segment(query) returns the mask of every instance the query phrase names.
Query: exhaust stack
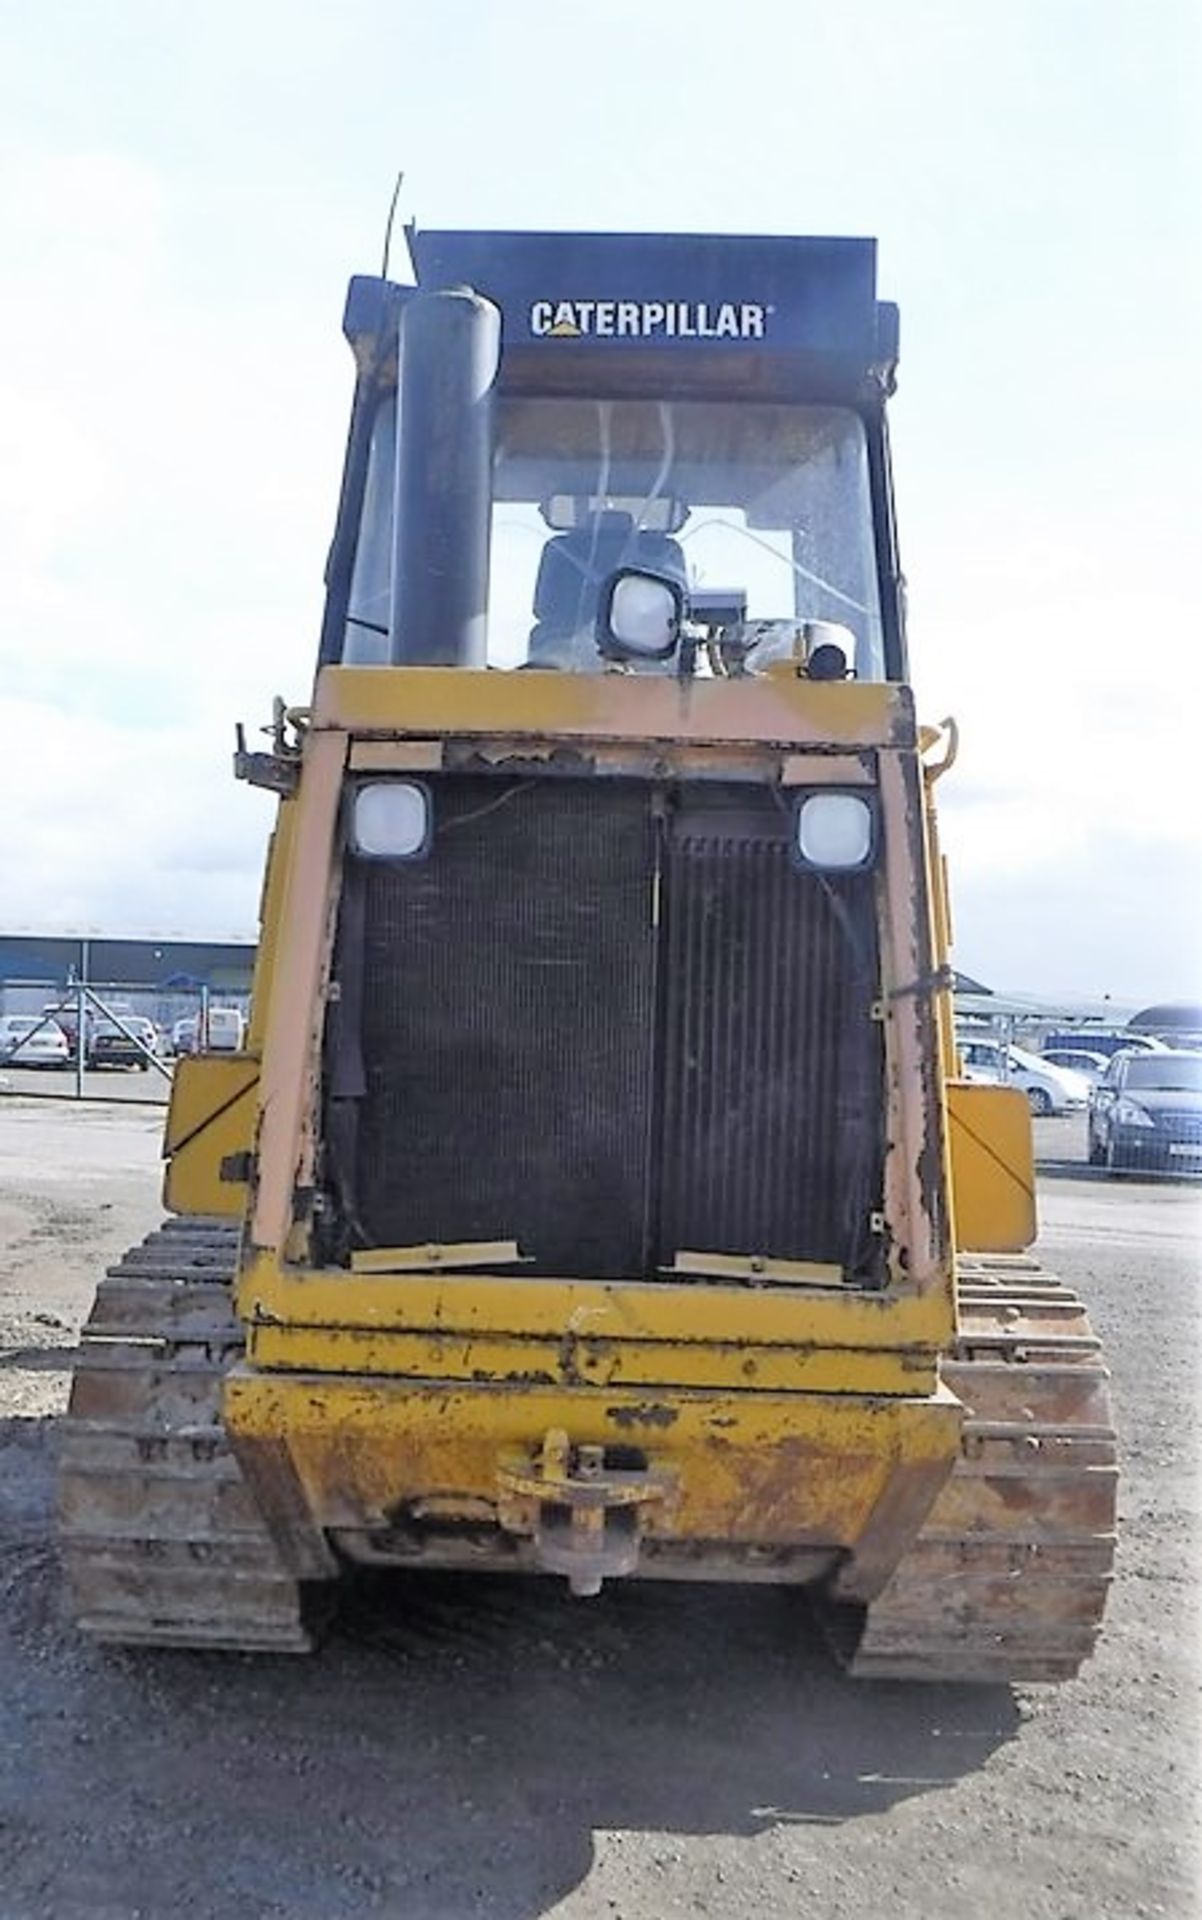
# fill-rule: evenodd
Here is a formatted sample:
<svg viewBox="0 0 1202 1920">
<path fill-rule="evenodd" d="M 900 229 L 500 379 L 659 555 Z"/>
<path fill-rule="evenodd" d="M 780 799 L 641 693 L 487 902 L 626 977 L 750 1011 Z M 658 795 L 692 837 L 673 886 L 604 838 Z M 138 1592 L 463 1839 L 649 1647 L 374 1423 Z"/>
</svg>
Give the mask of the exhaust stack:
<svg viewBox="0 0 1202 1920">
<path fill-rule="evenodd" d="M 397 465 L 389 655 L 392 664 L 484 668 L 487 656 L 487 604 L 491 515 L 492 395 L 499 364 L 501 315 L 496 305 L 466 289 L 418 294 L 402 310 L 399 341 Z"/>
</svg>

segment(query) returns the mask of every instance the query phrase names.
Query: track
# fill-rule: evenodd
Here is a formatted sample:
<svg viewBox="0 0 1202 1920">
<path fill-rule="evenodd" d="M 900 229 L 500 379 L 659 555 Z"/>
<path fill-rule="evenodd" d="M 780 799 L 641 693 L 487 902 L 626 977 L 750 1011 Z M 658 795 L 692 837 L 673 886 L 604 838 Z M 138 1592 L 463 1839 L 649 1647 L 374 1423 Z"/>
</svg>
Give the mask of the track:
<svg viewBox="0 0 1202 1920">
<path fill-rule="evenodd" d="M 227 1445 L 221 1426 L 221 1378 L 244 1342 L 229 1296 L 236 1251 L 236 1228 L 208 1220 L 175 1220 L 129 1251 L 100 1284 L 83 1336 L 61 1445 L 60 1516 L 64 1559 L 77 1626 L 101 1641 L 261 1651 L 306 1651 L 313 1643 L 302 1603 L 309 1598 L 284 1569 Z"/>
<path fill-rule="evenodd" d="M 917 1539 L 880 1597 L 865 1610 L 837 1609 L 827 1621 L 840 1656 L 856 1678 L 1030 1683 L 1071 1678 L 1094 1647 L 1112 1575 L 1117 1474 L 1106 1369 L 1079 1298 L 1030 1258 L 999 1256 L 960 1261 L 960 1336 L 942 1368 L 943 1378 L 968 1408 L 959 1460 Z"/>
</svg>

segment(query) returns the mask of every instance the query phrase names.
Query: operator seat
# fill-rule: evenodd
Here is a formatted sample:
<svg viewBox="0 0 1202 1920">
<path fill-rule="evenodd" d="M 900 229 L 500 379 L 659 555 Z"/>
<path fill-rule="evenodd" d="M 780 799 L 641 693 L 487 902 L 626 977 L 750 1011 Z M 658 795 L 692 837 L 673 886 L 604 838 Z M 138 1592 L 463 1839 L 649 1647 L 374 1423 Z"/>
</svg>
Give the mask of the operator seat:
<svg viewBox="0 0 1202 1920">
<path fill-rule="evenodd" d="M 619 566 L 636 566 L 671 577 L 685 587 L 687 580 L 685 557 L 677 540 L 665 534 L 636 529 L 631 513 L 619 510 L 604 510 L 573 531 L 553 536 L 544 546 L 535 586 L 533 609 L 536 623 L 530 634 L 527 664 L 532 667 L 553 667 L 571 671 L 600 671 L 604 663 L 595 646 L 595 626 L 601 585 Z"/>
</svg>

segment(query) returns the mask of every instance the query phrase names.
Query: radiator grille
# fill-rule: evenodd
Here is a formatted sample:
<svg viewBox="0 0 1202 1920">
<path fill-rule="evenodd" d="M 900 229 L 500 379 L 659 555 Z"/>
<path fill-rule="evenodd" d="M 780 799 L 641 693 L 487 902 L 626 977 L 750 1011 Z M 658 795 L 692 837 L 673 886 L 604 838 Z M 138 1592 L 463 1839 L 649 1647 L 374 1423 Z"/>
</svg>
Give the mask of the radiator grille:
<svg viewBox="0 0 1202 1920">
<path fill-rule="evenodd" d="M 799 871 L 790 858 L 787 822 L 768 794 L 757 804 L 723 805 L 720 796 L 681 811 L 671 838 L 667 880 L 666 1025 L 661 1242 L 662 1246 L 836 1262 L 858 1267 L 868 1249 L 868 1213 L 878 1204 L 880 1105 L 879 1029 L 870 1016 L 877 989 L 872 874 L 830 877 Z"/>
<path fill-rule="evenodd" d="M 871 1267 L 870 1212 L 880 1204 L 882 1121 L 880 1029 L 870 1013 L 878 989 L 873 876 L 823 877 L 798 871 L 789 857 L 790 818 L 770 791 L 722 786 L 653 792 L 645 783 L 453 776 L 433 783 L 436 832 L 429 859 L 409 864 L 347 860 L 337 970 L 342 994 L 327 1044 L 327 1136 L 343 1161 L 336 1182 L 353 1240 L 379 1245 L 516 1239 L 534 1272 L 603 1277 L 651 1275 L 685 1249 L 837 1262 L 867 1277 Z"/>
<path fill-rule="evenodd" d="M 652 850 L 646 794 L 640 787 L 607 786 L 603 799 L 580 782 L 508 783 L 466 778 L 437 784 L 435 845 L 429 860 L 412 864 L 361 863 L 364 904 L 362 1027 L 366 1089 L 358 1131 L 357 1210 L 366 1235 L 376 1245 L 516 1239 L 542 1270 L 613 1275 L 638 1271 L 645 1244 L 650 1115 L 648 1035 L 653 1017 Z"/>
</svg>

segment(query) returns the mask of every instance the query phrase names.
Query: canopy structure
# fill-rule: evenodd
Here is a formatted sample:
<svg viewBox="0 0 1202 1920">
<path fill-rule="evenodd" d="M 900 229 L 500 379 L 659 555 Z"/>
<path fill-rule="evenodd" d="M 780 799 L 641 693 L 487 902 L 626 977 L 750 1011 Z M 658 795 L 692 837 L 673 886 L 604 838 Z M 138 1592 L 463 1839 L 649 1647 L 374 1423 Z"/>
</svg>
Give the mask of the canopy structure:
<svg viewBox="0 0 1202 1920">
<path fill-rule="evenodd" d="M 1133 1015 L 1127 1024 L 1131 1030 L 1163 1034 L 1192 1035 L 1202 1034 L 1202 1005 L 1187 1003 L 1166 1003 L 1150 1006 Z"/>
</svg>

